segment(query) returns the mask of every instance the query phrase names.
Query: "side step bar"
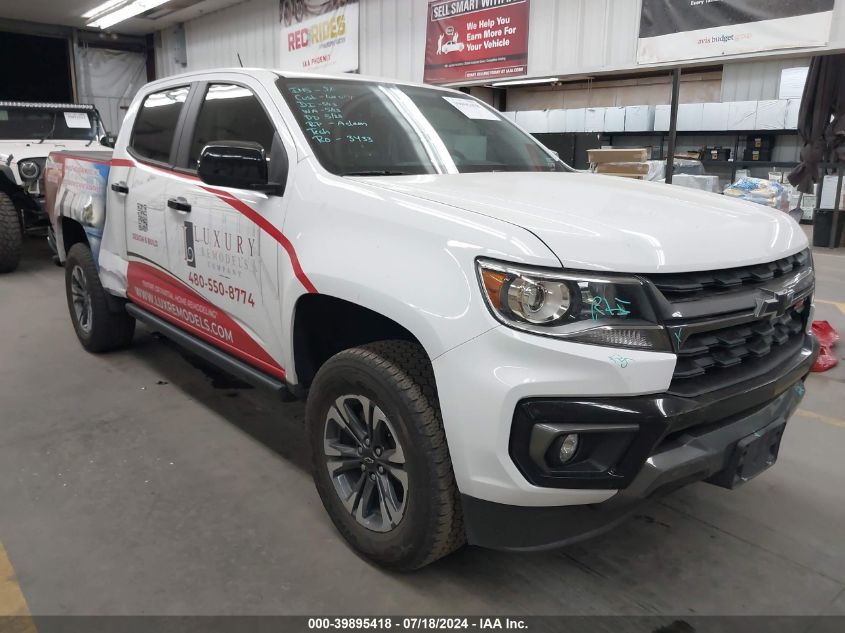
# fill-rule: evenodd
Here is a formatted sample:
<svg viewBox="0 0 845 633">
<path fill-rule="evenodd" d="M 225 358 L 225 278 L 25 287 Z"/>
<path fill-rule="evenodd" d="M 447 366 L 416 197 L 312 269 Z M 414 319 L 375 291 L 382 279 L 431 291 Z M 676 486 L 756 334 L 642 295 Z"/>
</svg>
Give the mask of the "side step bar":
<svg viewBox="0 0 845 633">
<path fill-rule="evenodd" d="M 128 314 L 200 357 L 228 373 L 256 387 L 269 390 L 276 393 L 286 400 L 295 398 L 286 383 L 260 371 L 192 335 L 163 319 L 143 309 L 132 303 L 127 303 L 125 307 Z"/>
</svg>

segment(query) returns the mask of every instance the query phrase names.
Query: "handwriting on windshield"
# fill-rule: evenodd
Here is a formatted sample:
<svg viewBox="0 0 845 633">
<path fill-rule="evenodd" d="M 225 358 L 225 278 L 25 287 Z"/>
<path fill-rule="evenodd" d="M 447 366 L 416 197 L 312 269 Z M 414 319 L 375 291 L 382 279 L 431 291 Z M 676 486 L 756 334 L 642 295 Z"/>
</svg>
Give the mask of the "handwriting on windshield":
<svg viewBox="0 0 845 633">
<path fill-rule="evenodd" d="M 611 301 L 602 296 L 595 296 L 592 301 L 591 306 L 591 314 L 592 320 L 597 320 L 602 317 L 626 317 L 632 313 L 628 308 L 632 302 L 617 298 Z"/>
<path fill-rule="evenodd" d="M 290 86 L 289 90 L 303 118 L 305 131 L 314 142 L 321 144 L 344 142 L 352 144 L 371 144 L 375 142 L 371 136 L 359 133 L 370 126 L 367 121 L 351 119 L 344 115 L 342 106 L 353 98 L 353 95 L 336 93 L 335 86 Z M 350 128 L 354 129 L 355 134 L 345 134 L 333 133 L 333 129 L 343 132 Z"/>
</svg>

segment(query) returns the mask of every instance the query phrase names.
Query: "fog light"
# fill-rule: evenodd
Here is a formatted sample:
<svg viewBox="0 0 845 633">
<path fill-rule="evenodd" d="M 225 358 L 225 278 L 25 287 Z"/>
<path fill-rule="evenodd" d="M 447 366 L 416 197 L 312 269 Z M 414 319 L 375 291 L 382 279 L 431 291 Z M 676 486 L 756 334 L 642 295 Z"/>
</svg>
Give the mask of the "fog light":
<svg viewBox="0 0 845 633">
<path fill-rule="evenodd" d="M 579 434 L 568 434 L 563 439 L 560 445 L 559 456 L 558 456 L 560 464 L 566 464 L 574 457 L 577 451 L 579 443 Z"/>
<path fill-rule="evenodd" d="M 27 180 L 36 180 L 40 174 L 40 167 L 35 161 L 29 160 L 19 162 L 18 169 L 22 179 Z"/>
</svg>

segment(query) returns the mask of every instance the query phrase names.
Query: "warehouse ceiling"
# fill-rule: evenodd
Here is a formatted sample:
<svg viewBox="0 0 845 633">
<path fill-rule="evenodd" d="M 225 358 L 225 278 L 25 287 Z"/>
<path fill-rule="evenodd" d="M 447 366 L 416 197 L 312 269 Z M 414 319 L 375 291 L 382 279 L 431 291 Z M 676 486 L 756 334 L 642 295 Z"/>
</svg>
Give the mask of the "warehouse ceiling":
<svg viewBox="0 0 845 633">
<path fill-rule="evenodd" d="M 18 20 L 46 24 L 84 28 L 87 20 L 80 16 L 100 4 L 105 0 L 0 0 L 0 19 Z M 170 1 L 140 16 L 119 23 L 108 31 L 131 35 L 144 35 L 242 2 L 245 0 L 170 0 Z"/>
</svg>

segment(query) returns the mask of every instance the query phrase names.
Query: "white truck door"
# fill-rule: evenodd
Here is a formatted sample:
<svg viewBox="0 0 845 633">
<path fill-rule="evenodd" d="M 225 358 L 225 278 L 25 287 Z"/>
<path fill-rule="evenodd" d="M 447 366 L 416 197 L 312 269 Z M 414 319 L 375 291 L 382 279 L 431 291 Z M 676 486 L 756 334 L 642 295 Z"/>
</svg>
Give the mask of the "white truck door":
<svg viewBox="0 0 845 633">
<path fill-rule="evenodd" d="M 284 224 L 286 198 L 242 189 L 214 187 L 201 182 L 194 174 L 203 148 L 217 141 L 239 141 L 257 143 L 265 149 L 271 175 L 275 161 L 284 161 L 285 152 L 268 111 L 250 87 L 221 81 L 201 86 L 197 98 L 201 99 L 193 128 L 183 131 L 179 166 L 186 176 L 169 180 L 165 214 L 171 270 L 206 306 L 203 314 L 205 334 L 198 332 L 201 336 L 229 353 L 278 378 L 285 377 L 282 361 L 285 356 L 280 334 L 279 319 L 281 301 L 278 274 L 279 243 L 273 236 Z"/>
<path fill-rule="evenodd" d="M 172 177 L 167 170 L 170 164 L 176 130 L 189 93 L 189 86 L 182 86 L 147 95 L 136 117 L 127 154 L 133 158 L 113 160 L 113 166 L 131 165 L 131 170 L 121 169 L 121 173 L 110 178 L 112 192 L 125 196 L 126 204 L 125 224 L 127 256 L 130 262 L 130 272 L 142 272 L 151 267 L 165 272 L 172 270 L 172 259 L 167 248 L 165 219 L 167 184 Z"/>
</svg>

